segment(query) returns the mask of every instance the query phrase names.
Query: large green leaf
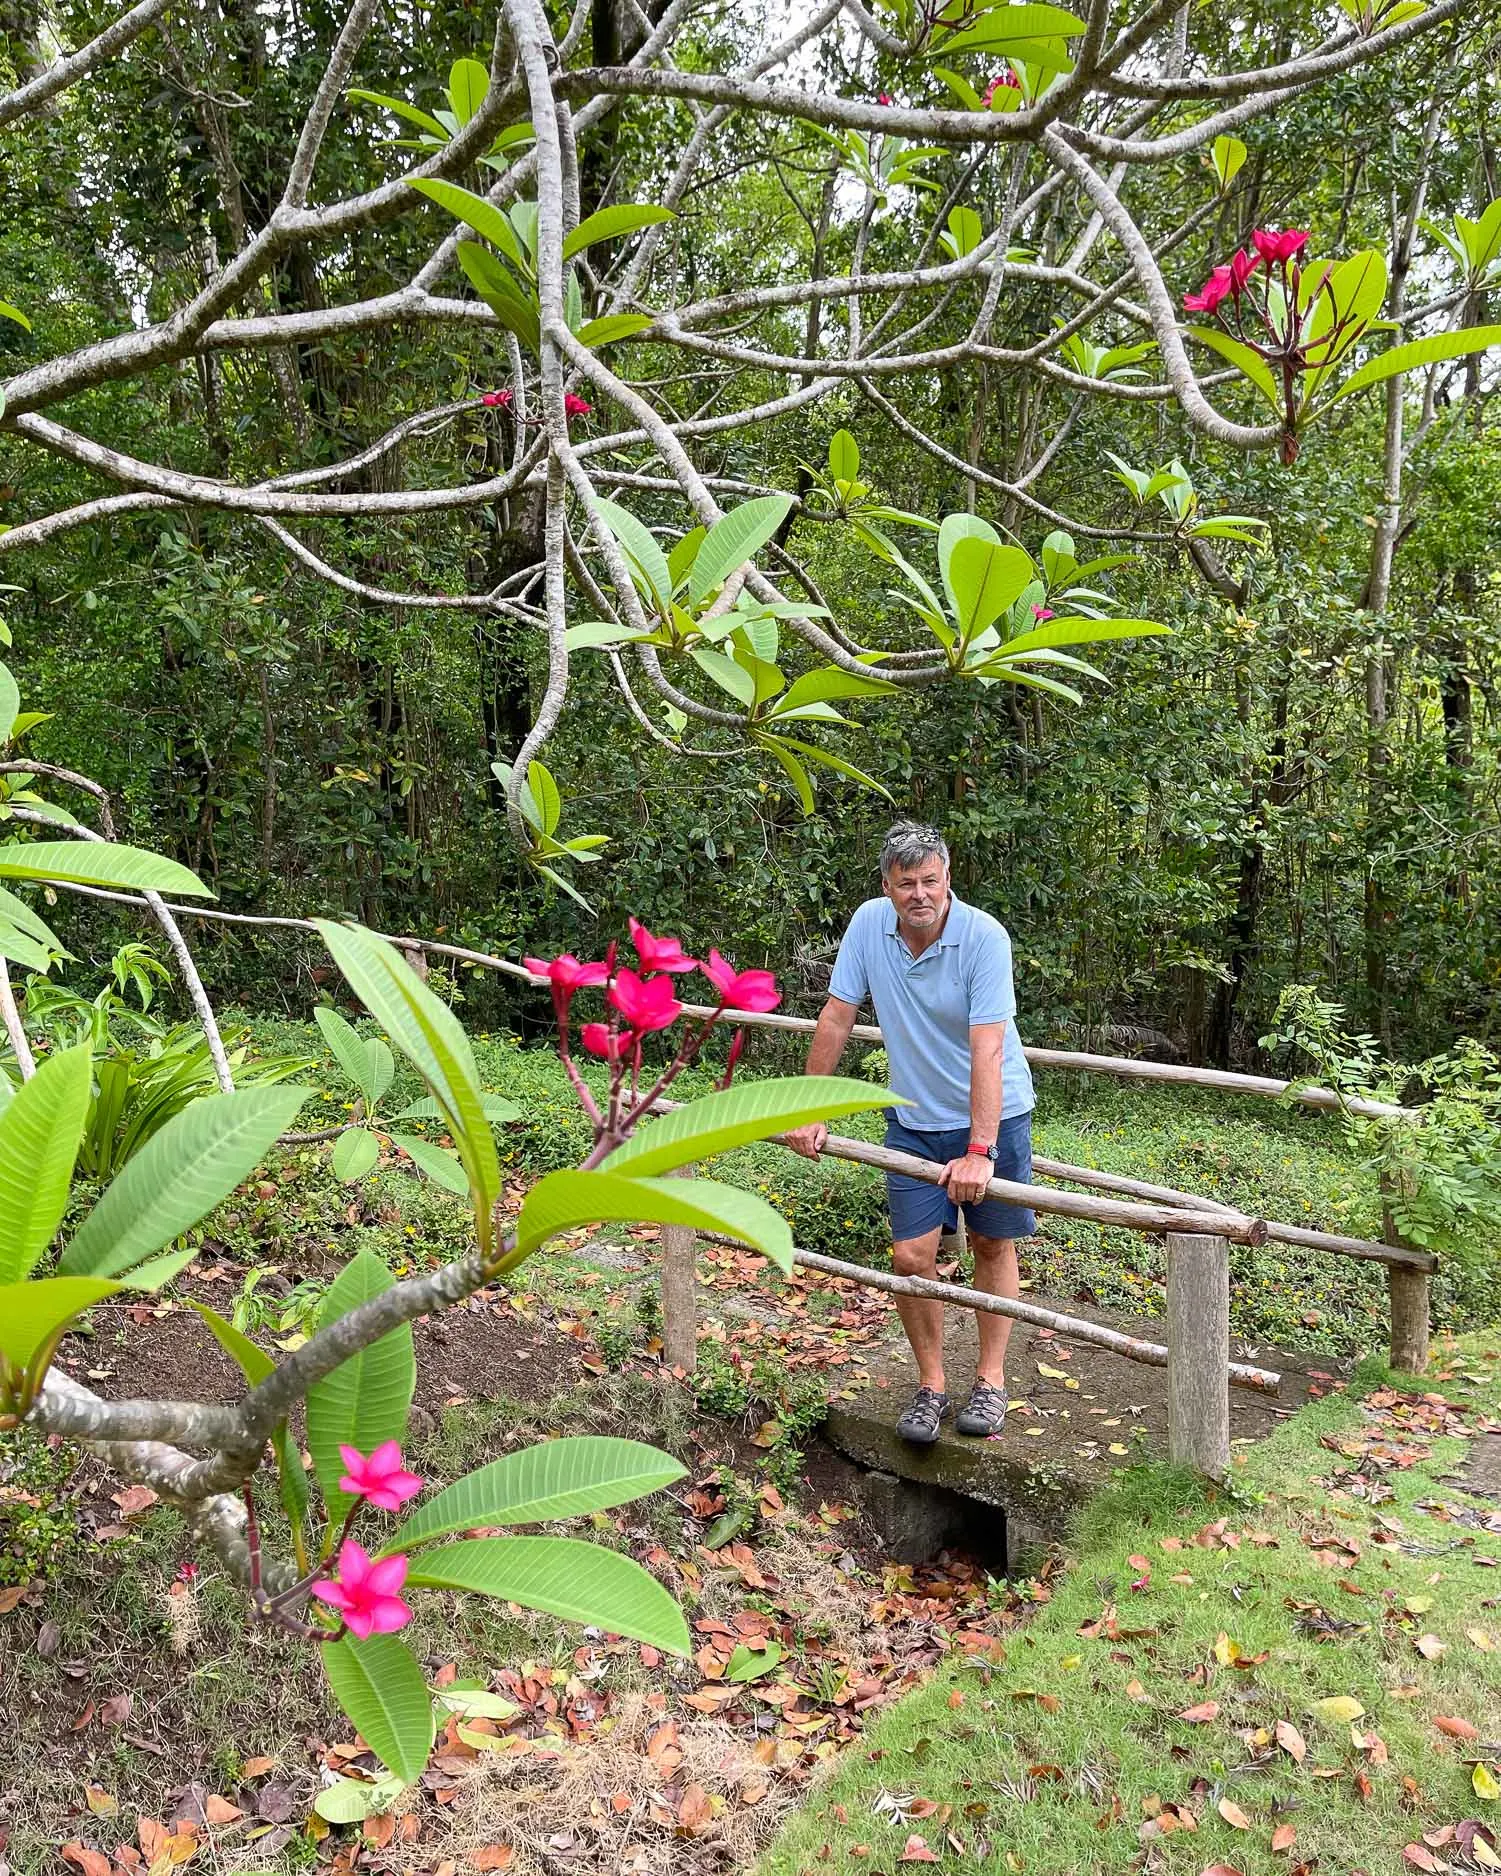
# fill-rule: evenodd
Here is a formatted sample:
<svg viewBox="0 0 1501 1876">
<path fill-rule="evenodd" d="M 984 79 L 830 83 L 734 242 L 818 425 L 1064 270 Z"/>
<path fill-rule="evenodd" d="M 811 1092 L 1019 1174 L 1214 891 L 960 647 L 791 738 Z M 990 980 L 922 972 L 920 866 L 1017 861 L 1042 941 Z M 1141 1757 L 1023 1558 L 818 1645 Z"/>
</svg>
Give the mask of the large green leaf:
<svg viewBox="0 0 1501 1876">
<path fill-rule="evenodd" d="M 627 1172 L 631 1178 L 660 1174 L 687 1163 L 704 1160 L 750 1142 L 818 1120 L 829 1120 L 856 1112 L 902 1104 L 901 1098 L 878 1086 L 851 1078 L 798 1076 L 741 1083 L 702 1098 L 649 1121 L 610 1156 L 606 1164 L 610 1173 Z"/>
<path fill-rule="evenodd" d="M 48 970 L 55 957 L 67 958 L 71 955 L 48 926 L 23 899 L 0 886 L 0 955 L 29 969 L 42 973 Z"/>
<path fill-rule="evenodd" d="M 689 601 L 696 607 L 769 541 L 779 528 L 793 502 L 791 496 L 778 494 L 751 499 L 725 515 L 708 530 L 694 559 L 689 578 Z"/>
<path fill-rule="evenodd" d="M 375 1167 L 379 1159 L 379 1144 L 373 1134 L 363 1127 L 351 1127 L 343 1132 L 335 1142 L 330 1158 L 330 1169 L 337 1180 L 347 1184 L 356 1183 L 367 1176 Z"/>
<path fill-rule="evenodd" d="M 337 1448 L 344 1442 L 366 1453 L 388 1439 L 400 1440 L 404 1434 L 416 1379 L 411 1325 L 402 1324 L 349 1358 L 312 1388 L 307 1399 L 307 1441 L 331 1520 L 345 1504 L 337 1483 L 346 1470 Z M 360 1250 L 342 1270 L 325 1297 L 317 1320 L 320 1332 L 357 1307 L 392 1287 L 392 1276 L 383 1262 L 368 1250 Z"/>
<path fill-rule="evenodd" d="M 275 1365 L 270 1356 L 208 1305 L 188 1299 L 219 1343 L 238 1365 L 252 1386 L 258 1385 L 274 1371 Z M 283 1505 L 293 1523 L 300 1524 L 307 1514 L 309 1493 L 300 1453 L 284 1419 L 272 1430 L 271 1441 L 276 1458 Z"/>
<path fill-rule="evenodd" d="M 434 1735 L 433 1705 L 422 1670 L 409 1649 L 393 1635 L 373 1635 L 362 1641 L 350 1635 L 336 1643 L 324 1643 L 320 1651 L 329 1684 L 341 1708 L 390 1771 L 408 1785 L 419 1777 L 430 1753 Z"/>
<path fill-rule="evenodd" d="M 945 572 L 955 601 L 956 622 L 965 641 L 987 630 L 1026 590 L 1035 578 L 1036 570 L 1030 557 L 1021 548 L 996 545 L 972 537 L 956 542 Z"/>
<path fill-rule="evenodd" d="M 486 1093 L 481 1095 L 481 1110 L 492 1123 L 510 1122 L 519 1118 L 521 1110 L 516 1103 L 494 1094 Z M 425 1095 L 413 1101 L 392 1117 L 397 1121 L 427 1119 L 438 1121 L 444 1117 L 436 1099 Z"/>
<path fill-rule="evenodd" d="M 1235 366 L 1261 393 L 1280 416 L 1284 407 L 1281 391 L 1269 365 L 1249 346 L 1216 327 L 1188 327 L 1189 335 L 1209 347 Z"/>
<path fill-rule="evenodd" d="M 641 332 L 655 323 L 652 314 L 606 314 L 586 321 L 578 329 L 575 335 L 579 342 L 590 349 L 598 349 Z"/>
<path fill-rule="evenodd" d="M 8 742 L 20 709 L 21 698 L 18 685 L 12 673 L 4 663 L 0 661 L 0 744 Z"/>
<path fill-rule="evenodd" d="M 456 1156 L 432 1142 L 415 1135 L 396 1133 L 390 1136 L 393 1144 L 399 1147 L 430 1181 L 458 1196 L 468 1196 L 468 1179 Z"/>
<path fill-rule="evenodd" d="M 350 1023 L 331 1007 L 321 1005 L 314 1008 L 313 1015 L 325 1042 L 345 1076 L 364 1097 L 368 1108 L 374 1098 L 371 1088 L 370 1062 L 363 1041 Z"/>
<path fill-rule="evenodd" d="M 185 867 L 161 855 L 130 846 L 110 843 L 88 844 L 81 841 L 37 842 L 0 844 L 0 878 L 59 881 L 127 891 L 150 891 L 211 898 L 216 895 Z"/>
<path fill-rule="evenodd" d="M 626 508 L 607 499 L 598 498 L 591 505 L 597 524 L 613 535 L 640 575 L 655 603 L 657 611 L 664 615 L 668 612 L 674 584 L 667 559 L 651 530 Z"/>
<path fill-rule="evenodd" d="M 1065 617 L 1047 621 L 1006 641 L 994 653 L 995 659 L 1003 659 L 1041 649 L 1119 639 L 1172 634 L 1172 628 L 1159 622 L 1140 619 Z"/>
<path fill-rule="evenodd" d="M 458 258 L 465 274 L 505 328 L 511 331 L 535 354 L 540 351 L 540 317 L 535 299 L 520 289 L 515 280 L 489 250 L 474 242 L 460 241 L 457 248 Z"/>
<path fill-rule="evenodd" d="M 362 927 L 321 920 L 314 922 L 344 976 L 396 1046 L 406 1054 L 438 1100 L 469 1180 L 479 1226 L 483 1233 L 502 1183 L 493 1135 L 484 1111 L 470 1040 L 450 1010 L 428 990 L 394 948 Z"/>
<path fill-rule="evenodd" d="M 595 243 L 635 232 L 645 227 L 672 219 L 672 211 L 660 206 L 623 204 L 602 209 L 584 219 L 564 241 L 563 260 L 569 260 Z"/>
<path fill-rule="evenodd" d="M 0 1286 L 0 1350 L 17 1368 L 26 1369 L 34 1357 L 68 1321 L 103 1297 L 118 1292 L 122 1286 L 109 1280 L 79 1277 L 58 1277 Z"/>
<path fill-rule="evenodd" d="M 524 276 L 529 270 L 529 264 L 507 215 L 497 206 L 476 193 L 451 182 L 430 178 L 412 178 L 410 186 L 448 210 L 500 250 Z"/>
<path fill-rule="evenodd" d="M 1016 43 L 1079 35 L 1086 30 L 1086 22 L 1074 14 L 1051 4 L 1034 3 L 995 6 L 963 11 L 959 16 L 966 22 L 961 28 L 951 29 L 940 42 L 943 55 L 978 48 L 988 50 L 1010 47 Z"/>
<path fill-rule="evenodd" d="M 0 1282 L 15 1283 L 29 1275 L 50 1245 L 68 1202 L 73 1173 L 91 1093 L 93 1052 L 86 1042 L 50 1056 L 14 1096 L 0 1116 Z"/>
<path fill-rule="evenodd" d="M 450 133 L 444 125 L 428 113 L 404 100 L 362 89 L 351 88 L 346 94 L 349 99 L 370 104 L 388 110 L 443 142 L 448 142 Z"/>
<path fill-rule="evenodd" d="M 769 1204 L 750 1193 L 709 1180 L 664 1180 L 627 1178 L 611 1172 L 566 1170 L 547 1174 L 528 1194 L 517 1222 L 517 1246 L 503 1267 L 511 1267 L 553 1236 L 581 1225 L 609 1220 L 672 1223 L 725 1232 L 759 1249 L 785 1270 L 791 1266 L 792 1239 L 787 1223 Z"/>
<path fill-rule="evenodd" d="M 1501 344 L 1501 324 L 1436 335 L 1397 346 L 1358 367 L 1335 391 L 1329 400 L 1330 404 L 1351 393 L 1401 373 L 1485 350 Z"/>
<path fill-rule="evenodd" d="M 161 1127 L 120 1171 L 72 1239 L 59 1266 L 63 1272 L 116 1276 L 189 1230 L 247 1177 L 293 1120 L 310 1092 L 302 1086 L 254 1086 L 195 1100 Z"/>
<path fill-rule="evenodd" d="M 895 802 L 895 798 L 883 783 L 831 752 L 790 737 L 781 738 L 786 747 L 817 765 L 825 767 L 859 785 L 879 794 L 889 801 Z"/>
<path fill-rule="evenodd" d="M 482 1527 L 540 1524 L 608 1509 L 634 1500 L 685 1477 L 685 1468 L 673 1457 L 636 1440 L 579 1435 L 546 1441 L 508 1454 L 464 1476 L 436 1495 L 402 1523 L 380 1554 L 393 1554 L 453 1533 Z"/>
<path fill-rule="evenodd" d="M 868 677 L 848 672 L 834 666 L 827 666 L 804 674 L 795 680 L 769 715 L 779 716 L 813 702 L 875 695 L 888 694 L 894 689 L 889 680 L 873 675 Z"/>
<path fill-rule="evenodd" d="M 460 127 L 467 125 L 483 104 L 489 90 L 489 74 L 487 68 L 477 60 L 464 58 L 455 62 L 451 68 L 448 90 L 449 103 Z"/>
<path fill-rule="evenodd" d="M 478 1592 L 646 1643 L 684 1656 L 692 1651 L 684 1615 L 668 1592 L 635 1561 L 603 1546 L 572 1538 L 540 1535 L 476 1539 L 441 1546 L 416 1558 L 407 1580 L 411 1585 Z"/>
</svg>

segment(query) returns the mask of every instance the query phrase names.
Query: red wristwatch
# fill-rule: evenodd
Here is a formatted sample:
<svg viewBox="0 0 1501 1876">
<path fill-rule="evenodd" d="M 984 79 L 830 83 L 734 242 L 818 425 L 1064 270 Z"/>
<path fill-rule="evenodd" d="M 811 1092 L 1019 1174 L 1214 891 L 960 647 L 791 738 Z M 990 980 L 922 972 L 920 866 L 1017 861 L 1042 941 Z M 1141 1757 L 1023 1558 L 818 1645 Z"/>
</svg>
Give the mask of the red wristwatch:
<svg viewBox="0 0 1501 1876">
<path fill-rule="evenodd" d="M 984 1155 L 994 1164 L 997 1150 L 995 1146 L 977 1142 L 971 1142 L 966 1149 L 966 1156 L 973 1155 Z"/>
</svg>

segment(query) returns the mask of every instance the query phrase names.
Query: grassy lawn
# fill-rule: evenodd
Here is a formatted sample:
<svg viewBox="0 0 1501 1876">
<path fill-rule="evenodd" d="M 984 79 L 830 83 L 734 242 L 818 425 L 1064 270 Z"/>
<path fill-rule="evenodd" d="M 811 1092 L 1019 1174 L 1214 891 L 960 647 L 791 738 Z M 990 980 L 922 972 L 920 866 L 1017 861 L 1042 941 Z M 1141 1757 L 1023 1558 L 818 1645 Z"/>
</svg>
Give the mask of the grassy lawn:
<svg viewBox="0 0 1501 1876">
<path fill-rule="evenodd" d="M 1425 1396 L 1403 1394 L 1370 1368 L 1361 1386 L 1313 1405 L 1243 1460 L 1230 1493 L 1207 1492 L 1159 1468 L 1130 1474 L 1085 1511 L 1062 1569 L 1041 1587 L 1042 1606 L 1009 1640 L 1003 1666 L 947 1669 L 885 1715 L 766 1852 L 758 1876 L 883 1871 L 930 1861 L 955 1870 L 1057 1876 L 1142 1868 L 1172 1876 L 1224 1868 L 1254 1876 L 1290 1869 L 1383 1872 L 1501 1867 L 1477 1819 L 1501 1842 L 1501 1523 L 1493 1500 L 1468 1494 L 1454 1478 L 1473 1446 L 1462 1436 L 1501 1409 L 1498 1345 L 1492 1338 L 1451 1345 Z"/>
</svg>

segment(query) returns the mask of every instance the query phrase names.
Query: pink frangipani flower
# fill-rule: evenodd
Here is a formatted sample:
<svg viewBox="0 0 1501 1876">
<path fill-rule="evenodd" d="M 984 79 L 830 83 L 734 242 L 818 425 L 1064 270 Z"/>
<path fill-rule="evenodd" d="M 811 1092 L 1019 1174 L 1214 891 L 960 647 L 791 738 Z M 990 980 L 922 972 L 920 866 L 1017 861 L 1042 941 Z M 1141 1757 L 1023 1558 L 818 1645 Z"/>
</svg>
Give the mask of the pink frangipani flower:
<svg viewBox="0 0 1501 1876">
<path fill-rule="evenodd" d="M 1053 610 L 1035 603 L 1031 608 L 1034 622 L 1041 623 L 1056 616 Z"/>
<path fill-rule="evenodd" d="M 359 1639 L 366 1639 L 373 1633 L 393 1633 L 410 1622 L 412 1611 L 398 1593 L 405 1581 L 410 1561 L 404 1554 L 373 1561 L 359 1543 L 347 1538 L 340 1548 L 337 1560 L 338 1577 L 318 1579 L 311 1587 L 312 1596 L 340 1613 L 345 1626 Z"/>
<path fill-rule="evenodd" d="M 699 967 L 718 992 L 720 1001 L 725 1007 L 752 1012 L 768 1012 L 776 1008 L 782 998 L 772 972 L 765 970 L 750 970 L 738 972 L 716 949 L 711 949 L 708 960 Z"/>
<path fill-rule="evenodd" d="M 568 418 L 581 415 L 589 415 L 592 410 L 592 405 L 588 402 L 572 393 L 567 393 L 565 397 L 565 413 Z"/>
<path fill-rule="evenodd" d="M 1238 299 L 1257 266 L 1257 258 L 1242 248 L 1236 252 L 1229 264 L 1230 282 L 1231 293 Z"/>
<path fill-rule="evenodd" d="M 1183 305 L 1186 311 L 1214 313 L 1222 302 L 1232 291 L 1232 269 L 1228 266 L 1219 266 L 1214 269 L 1209 279 L 1198 292 L 1184 295 Z"/>
<path fill-rule="evenodd" d="M 990 109 L 998 91 L 1011 89 L 1021 90 L 1021 81 L 1009 66 L 991 79 L 983 95 L 982 101 L 985 108 Z"/>
<path fill-rule="evenodd" d="M 638 953 L 642 973 L 663 972 L 676 974 L 690 971 L 698 967 L 696 960 L 684 954 L 680 941 L 676 938 L 655 936 L 639 921 L 631 916 L 629 923 L 631 936 Z"/>
<path fill-rule="evenodd" d="M 612 1034 L 607 1023 L 592 1022 L 580 1026 L 580 1039 L 585 1049 L 597 1057 L 612 1062 L 629 1058 L 639 1039 L 633 1031 L 626 1029 Z"/>
<path fill-rule="evenodd" d="M 512 407 L 514 400 L 514 391 L 508 387 L 501 390 L 485 393 L 482 398 L 482 404 L 488 408 L 500 408 L 508 410 Z"/>
<path fill-rule="evenodd" d="M 401 1448 L 396 1440 L 389 1440 L 376 1446 L 367 1457 L 354 1446 L 341 1444 L 338 1451 L 348 1471 L 339 1480 L 339 1489 L 383 1510 L 396 1511 L 405 1502 L 423 1489 L 423 1478 L 403 1468 Z"/>
<path fill-rule="evenodd" d="M 1258 229 L 1253 232 L 1253 244 L 1259 257 L 1270 267 L 1275 264 L 1288 262 L 1295 257 L 1307 243 L 1309 236 L 1307 231 L 1285 230 L 1281 231 Z"/>
<path fill-rule="evenodd" d="M 643 1033 L 668 1028 L 681 1013 L 682 1005 L 674 996 L 670 978 L 663 976 L 645 978 L 628 969 L 621 969 L 608 993 L 608 1000 L 634 1029 Z"/>
<path fill-rule="evenodd" d="M 564 953 L 549 961 L 527 956 L 523 960 L 528 970 L 539 976 L 547 978 L 555 989 L 560 989 L 568 995 L 581 988 L 602 985 L 608 980 L 608 966 L 602 962 L 581 963 L 573 954 Z"/>
</svg>

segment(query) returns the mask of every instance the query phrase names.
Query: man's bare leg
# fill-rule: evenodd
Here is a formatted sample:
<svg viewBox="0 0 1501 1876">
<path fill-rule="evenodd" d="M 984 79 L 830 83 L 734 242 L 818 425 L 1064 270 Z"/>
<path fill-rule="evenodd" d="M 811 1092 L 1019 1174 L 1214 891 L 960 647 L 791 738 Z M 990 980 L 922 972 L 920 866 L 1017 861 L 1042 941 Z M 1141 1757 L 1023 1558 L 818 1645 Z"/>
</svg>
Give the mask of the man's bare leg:
<svg viewBox="0 0 1501 1876">
<path fill-rule="evenodd" d="M 1015 1240 L 989 1238 L 971 1231 L 968 1239 L 974 1255 L 974 1288 L 980 1291 L 1014 1300 L 1020 1296 L 1020 1280 Z M 977 1378 L 998 1387 L 1005 1386 L 1005 1358 L 1013 1320 L 1007 1316 L 977 1311 L 979 1348 Z"/>
<path fill-rule="evenodd" d="M 943 1305 L 935 1300 L 898 1295 L 896 1304 L 907 1338 L 917 1360 L 919 1384 L 942 1394 L 945 1387 L 943 1328 Z M 941 1234 L 939 1228 L 919 1238 L 895 1241 L 893 1245 L 893 1267 L 897 1274 L 932 1279 L 936 1276 L 936 1263 Z"/>
</svg>

